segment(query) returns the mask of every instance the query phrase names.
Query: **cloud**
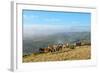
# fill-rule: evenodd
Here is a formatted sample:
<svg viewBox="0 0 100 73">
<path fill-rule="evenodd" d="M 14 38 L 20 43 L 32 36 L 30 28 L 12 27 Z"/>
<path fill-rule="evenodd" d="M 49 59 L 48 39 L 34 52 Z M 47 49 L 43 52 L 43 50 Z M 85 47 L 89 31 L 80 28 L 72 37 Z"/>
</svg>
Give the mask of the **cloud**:
<svg viewBox="0 0 100 73">
<path fill-rule="evenodd" d="M 24 21 L 25 20 L 36 19 L 40 18 L 36 15 L 29 15 L 23 14 Z"/>
<path fill-rule="evenodd" d="M 45 21 L 50 22 L 60 22 L 62 20 L 58 18 L 46 18 Z"/>
<path fill-rule="evenodd" d="M 25 37 L 30 36 L 35 36 L 44 35 L 48 35 L 56 33 L 65 31 L 65 27 L 60 25 L 59 26 L 55 25 L 45 25 L 47 24 L 43 25 L 33 24 L 35 25 L 24 25 L 23 30 L 24 36 L 27 36 Z"/>
<path fill-rule="evenodd" d="M 90 27 L 89 29 L 89 26 L 72 26 L 58 25 L 48 25 L 46 24 L 42 25 L 36 24 L 32 24 L 30 25 L 24 25 L 23 30 L 24 36 L 27 37 L 32 36 L 37 37 L 35 36 L 40 36 L 45 35 L 43 36 L 57 33 L 68 32 L 76 32 L 89 31 Z"/>
</svg>

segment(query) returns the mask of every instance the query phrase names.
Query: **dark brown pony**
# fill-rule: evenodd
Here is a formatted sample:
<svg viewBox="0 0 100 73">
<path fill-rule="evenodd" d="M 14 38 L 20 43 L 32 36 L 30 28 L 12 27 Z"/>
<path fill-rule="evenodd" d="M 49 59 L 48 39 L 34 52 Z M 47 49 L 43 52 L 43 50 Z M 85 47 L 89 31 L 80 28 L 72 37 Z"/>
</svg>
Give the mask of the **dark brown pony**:
<svg viewBox="0 0 100 73">
<path fill-rule="evenodd" d="M 39 52 L 42 53 L 46 53 L 51 51 L 51 49 L 47 48 L 39 48 Z"/>
</svg>

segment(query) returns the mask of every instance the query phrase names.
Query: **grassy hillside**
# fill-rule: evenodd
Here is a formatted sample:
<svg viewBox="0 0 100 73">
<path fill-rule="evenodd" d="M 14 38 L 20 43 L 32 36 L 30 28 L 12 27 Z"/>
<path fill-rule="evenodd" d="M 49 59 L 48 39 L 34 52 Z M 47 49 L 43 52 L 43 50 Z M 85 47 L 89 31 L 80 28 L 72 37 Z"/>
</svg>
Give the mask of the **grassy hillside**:
<svg viewBox="0 0 100 73">
<path fill-rule="evenodd" d="M 42 36 L 42 35 L 39 37 L 34 37 L 33 35 L 33 38 L 25 39 L 23 39 L 23 55 L 25 55 L 33 53 L 37 53 L 39 49 L 39 48 L 43 48 L 48 46 L 48 43 L 50 45 L 51 43 L 51 45 L 60 43 L 64 43 L 69 42 L 67 43 L 72 43 L 77 40 L 84 41 L 89 41 L 90 43 L 90 32 L 69 32 L 67 33 L 59 33 L 47 36 Z"/>
<path fill-rule="evenodd" d="M 23 61 L 24 63 L 31 62 L 36 62 L 49 61 L 56 61 L 69 60 L 81 60 L 90 59 L 91 57 L 91 47 L 89 46 L 79 46 L 74 49 L 71 49 L 67 48 L 60 50 L 62 51 L 54 52 L 49 53 L 51 52 L 47 53 L 33 53 L 29 55 L 25 56 L 23 56 Z"/>
</svg>

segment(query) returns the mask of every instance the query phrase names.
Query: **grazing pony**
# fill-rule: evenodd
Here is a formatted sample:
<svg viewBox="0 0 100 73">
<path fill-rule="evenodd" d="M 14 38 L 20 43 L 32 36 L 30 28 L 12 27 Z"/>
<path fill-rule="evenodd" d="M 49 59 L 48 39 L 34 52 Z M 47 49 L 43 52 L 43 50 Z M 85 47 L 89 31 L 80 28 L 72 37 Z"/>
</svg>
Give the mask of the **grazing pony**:
<svg viewBox="0 0 100 73">
<path fill-rule="evenodd" d="M 42 53 L 46 53 L 50 51 L 50 49 L 46 48 L 39 48 L 39 52 Z"/>
</svg>

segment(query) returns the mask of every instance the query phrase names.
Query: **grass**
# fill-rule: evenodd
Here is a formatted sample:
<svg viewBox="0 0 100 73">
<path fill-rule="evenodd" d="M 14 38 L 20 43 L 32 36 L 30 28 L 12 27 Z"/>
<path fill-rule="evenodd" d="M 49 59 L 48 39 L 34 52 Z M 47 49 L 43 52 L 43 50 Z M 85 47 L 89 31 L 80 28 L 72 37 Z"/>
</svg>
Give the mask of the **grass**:
<svg viewBox="0 0 100 73">
<path fill-rule="evenodd" d="M 23 58 L 23 62 L 27 63 L 28 62 L 38 62 L 51 61 L 58 61 L 71 60 L 84 60 L 92 58 L 91 57 L 91 47 L 89 46 L 82 46 L 78 47 L 74 48 L 76 49 L 71 49 L 67 48 L 63 49 L 60 51 L 56 52 L 53 52 L 49 53 L 51 52 L 47 53 L 36 53 L 38 54 L 32 53 L 31 55 L 25 56 Z"/>
</svg>

